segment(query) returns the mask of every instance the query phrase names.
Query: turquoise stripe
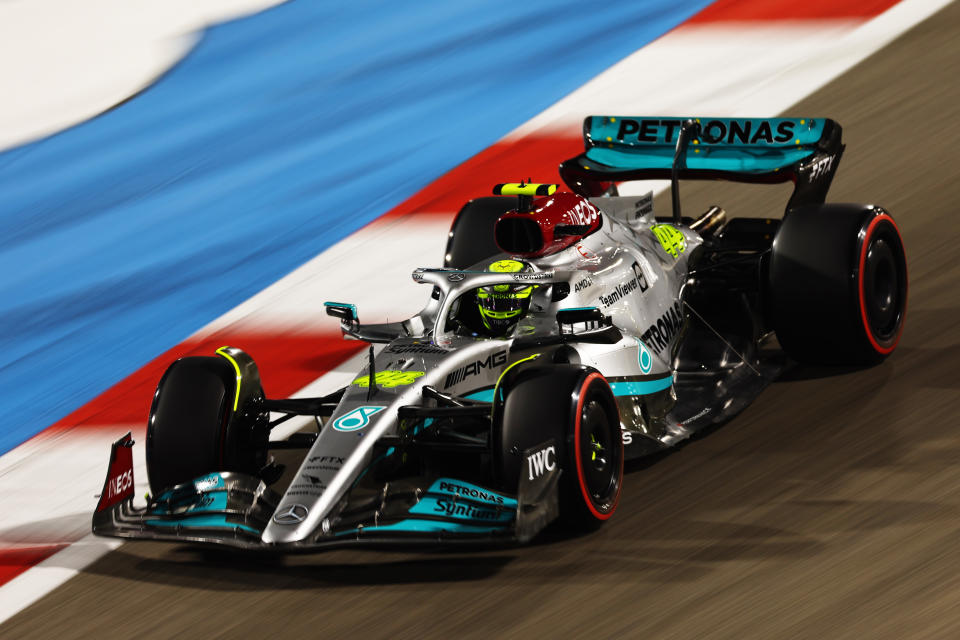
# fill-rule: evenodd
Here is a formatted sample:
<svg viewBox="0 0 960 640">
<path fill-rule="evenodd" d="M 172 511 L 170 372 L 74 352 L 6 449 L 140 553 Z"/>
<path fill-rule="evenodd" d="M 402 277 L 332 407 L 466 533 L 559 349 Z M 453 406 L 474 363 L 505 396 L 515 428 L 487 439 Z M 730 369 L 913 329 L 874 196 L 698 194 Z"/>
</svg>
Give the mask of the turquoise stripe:
<svg viewBox="0 0 960 640">
<path fill-rule="evenodd" d="M 815 153 L 825 125 L 825 119 L 739 118 L 699 118 L 704 130 L 702 136 L 691 145 L 686 156 L 686 167 L 691 170 L 709 170 L 759 174 L 773 172 L 800 162 Z M 586 155 L 589 160 L 620 170 L 671 169 L 676 143 L 676 129 L 659 123 L 672 122 L 676 125 L 687 118 L 602 117 L 595 116 L 590 119 L 590 134 L 592 145 Z M 623 127 L 628 119 L 637 127 L 642 121 L 647 128 L 641 141 L 636 131 L 625 133 Z M 734 129 L 740 131 L 743 137 L 733 134 Z M 759 135 L 764 129 L 767 136 Z"/>
<path fill-rule="evenodd" d="M 420 533 L 441 532 L 468 533 L 481 533 L 502 532 L 504 529 L 503 525 L 497 526 L 478 526 L 468 525 L 452 522 L 412 519 L 406 519 L 393 524 L 371 527 L 364 527 L 364 532 L 377 531 L 391 531 Z M 354 534 L 358 530 L 351 530 L 336 534 L 339 536 Z"/>
<path fill-rule="evenodd" d="M 172 511 L 179 515 L 224 511 L 227 507 L 228 495 L 226 491 L 215 491 L 202 496 L 195 494 L 172 502 L 178 508 L 173 508 L 170 503 L 160 501 L 157 506 L 150 510 L 149 515 L 173 515 Z"/>
<path fill-rule="evenodd" d="M 434 481 L 426 493 L 435 494 L 444 494 L 452 496 L 461 495 L 468 498 L 489 504 L 493 507 L 499 506 L 506 509 L 515 510 L 517 506 L 516 499 L 481 486 L 457 479 L 443 477 Z"/>
<path fill-rule="evenodd" d="M 466 399 L 492 403 L 494 399 L 494 389 L 492 388 L 472 392 L 462 397 Z"/>
<path fill-rule="evenodd" d="M 668 388 L 672 385 L 673 380 L 672 375 L 663 378 L 652 380 L 620 382 L 614 382 L 610 383 L 611 388 L 615 396 L 629 396 L 646 395 L 658 392 Z"/>
<path fill-rule="evenodd" d="M 438 497 L 424 497 L 415 505 L 408 512 L 415 515 L 430 515 L 442 517 L 448 517 L 455 520 L 471 521 L 475 522 L 479 520 L 492 524 L 505 524 L 511 522 L 515 515 L 515 509 L 497 508 L 497 505 L 489 504 L 483 506 L 471 504 L 462 501 L 456 502 L 454 496 L 442 495 Z"/>
<path fill-rule="evenodd" d="M 648 395 L 669 388 L 672 384 L 672 375 L 663 378 L 651 380 L 623 382 L 614 382 L 610 383 L 611 388 L 615 396 Z M 463 397 L 467 399 L 488 402 L 493 402 L 494 389 L 486 389 L 467 394 Z"/>
<path fill-rule="evenodd" d="M 688 170 L 709 170 L 759 174 L 773 172 L 785 167 L 789 167 L 813 155 L 816 151 L 808 148 L 780 149 L 751 153 L 731 149 L 703 148 L 700 155 L 687 154 L 686 163 Z M 637 150 L 593 148 L 587 151 L 587 158 L 601 164 L 621 170 L 668 169 L 672 167 L 674 148 L 670 148 Z"/>
<path fill-rule="evenodd" d="M 238 528 L 253 534 L 260 535 L 260 531 L 246 525 L 228 522 L 225 516 L 219 515 L 210 515 L 212 516 L 192 517 L 187 519 L 175 520 L 149 520 L 145 523 L 150 526 L 171 527 L 181 526 L 186 529 L 199 528 L 223 528 L 236 529 Z"/>
</svg>

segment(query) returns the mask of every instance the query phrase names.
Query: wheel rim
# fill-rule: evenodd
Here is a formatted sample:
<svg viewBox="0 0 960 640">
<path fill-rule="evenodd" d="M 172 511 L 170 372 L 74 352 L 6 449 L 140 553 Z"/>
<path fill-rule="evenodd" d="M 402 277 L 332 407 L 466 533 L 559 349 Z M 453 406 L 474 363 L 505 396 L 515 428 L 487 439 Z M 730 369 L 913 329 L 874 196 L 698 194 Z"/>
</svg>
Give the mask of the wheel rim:
<svg viewBox="0 0 960 640">
<path fill-rule="evenodd" d="M 612 508 L 619 489 L 619 473 L 620 463 L 619 449 L 611 439 L 610 421 L 607 411 L 599 401 L 594 399 L 584 403 L 581 414 L 580 455 L 579 463 L 582 470 L 584 486 L 590 500 L 599 511 L 606 511 Z"/>
<path fill-rule="evenodd" d="M 881 223 L 868 238 L 868 243 L 862 258 L 862 271 L 861 298 L 866 327 L 877 346 L 884 352 L 891 350 L 899 334 L 905 309 L 906 295 L 906 269 L 896 232 L 890 225 Z"/>
</svg>

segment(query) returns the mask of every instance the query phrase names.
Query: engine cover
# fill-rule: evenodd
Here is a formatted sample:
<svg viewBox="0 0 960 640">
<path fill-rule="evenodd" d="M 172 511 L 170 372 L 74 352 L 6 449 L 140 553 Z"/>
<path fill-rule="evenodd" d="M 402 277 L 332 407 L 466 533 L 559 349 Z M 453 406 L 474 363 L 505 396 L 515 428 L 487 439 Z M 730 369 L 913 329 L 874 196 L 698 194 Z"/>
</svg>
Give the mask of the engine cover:
<svg viewBox="0 0 960 640">
<path fill-rule="evenodd" d="M 498 219 L 495 228 L 495 240 L 502 251 L 519 256 L 535 258 L 554 254 L 573 245 L 586 236 L 600 229 L 602 222 L 599 210 L 585 198 L 569 192 L 558 192 L 553 195 L 539 198 L 532 202 L 531 211 L 509 211 Z"/>
</svg>

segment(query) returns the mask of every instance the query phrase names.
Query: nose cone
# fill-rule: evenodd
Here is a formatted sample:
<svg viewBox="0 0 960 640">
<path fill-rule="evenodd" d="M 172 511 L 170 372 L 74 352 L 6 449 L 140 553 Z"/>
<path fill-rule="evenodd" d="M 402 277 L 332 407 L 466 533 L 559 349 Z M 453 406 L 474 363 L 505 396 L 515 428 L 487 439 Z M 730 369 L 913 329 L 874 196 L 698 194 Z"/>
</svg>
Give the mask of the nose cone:
<svg viewBox="0 0 960 640">
<path fill-rule="evenodd" d="M 267 544 L 288 543 L 300 541 L 310 532 L 310 528 L 305 524 L 309 513 L 309 508 L 305 505 L 298 503 L 287 503 L 278 507 L 271 518 L 261 537 L 262 542 Z"/>
</svg>

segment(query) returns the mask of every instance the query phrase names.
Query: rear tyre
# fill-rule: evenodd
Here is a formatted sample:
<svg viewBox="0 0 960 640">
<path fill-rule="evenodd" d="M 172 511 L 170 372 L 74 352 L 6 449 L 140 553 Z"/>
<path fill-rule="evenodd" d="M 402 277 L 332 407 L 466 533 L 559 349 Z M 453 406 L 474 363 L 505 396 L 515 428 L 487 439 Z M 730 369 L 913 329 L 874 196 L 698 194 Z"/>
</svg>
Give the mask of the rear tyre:
<svg viewBox="0 0 960 640">
<path fill-rule="evenodd" d="M 189 357 L 177 360 L 168 368 L 158 385 L 151 409 L 147 432 L 146 452 L 147 470 L 151 491 L 155 496 L 164 490 L 212 472 L 235 471 L 256 475 L 266 463 L 268 430 L 265 415 L 256 408 L 263 398 L 258 375 L 247 374 L 241 383 L 240 398 L 237 393 L 238 376 L 232 364 L 222 357 Z"/>
<path fill-rule="evenodd" d="M 599 372 L 581 365 L 559 364 L 548 367 L 533 367 L 520 372 L 504 383 L 504 399 L 495 401 L 494 422 L 495 473 L 504 490 L 515 490 L 523 465 L 522 452 L 552 439 L 556 444 L 556 458 L 561 466 L 559 494 L 561 524 L 576 530 L 591 530 L 612 516 L 618 505 L 622 487 L 624 455 L 618 411 L 610 386 Z"/>
<path fill-rule="evenodd" d="M 768 314 L 783 349 L 797 361 L 814 364 L 867 365 L 877 363 L 894 351 L 902 334 L 907 302 L 907 267 L 902 239 L 893 218 L 880 207 L 844 204 L 833 204 L 799 209 L 786 216 L 774 239 L 768 279 Z"/>
<path fill-rule="evenodd" d="M 452 224 L 443 265 L 450 268 L 466 269 L 503 252 L 495 242 L 494 229 L 497 219 L 509 210 L 516 208 L 516 198 L 495 196 L 473 199 L 463 206 Z"/>
</svg>

